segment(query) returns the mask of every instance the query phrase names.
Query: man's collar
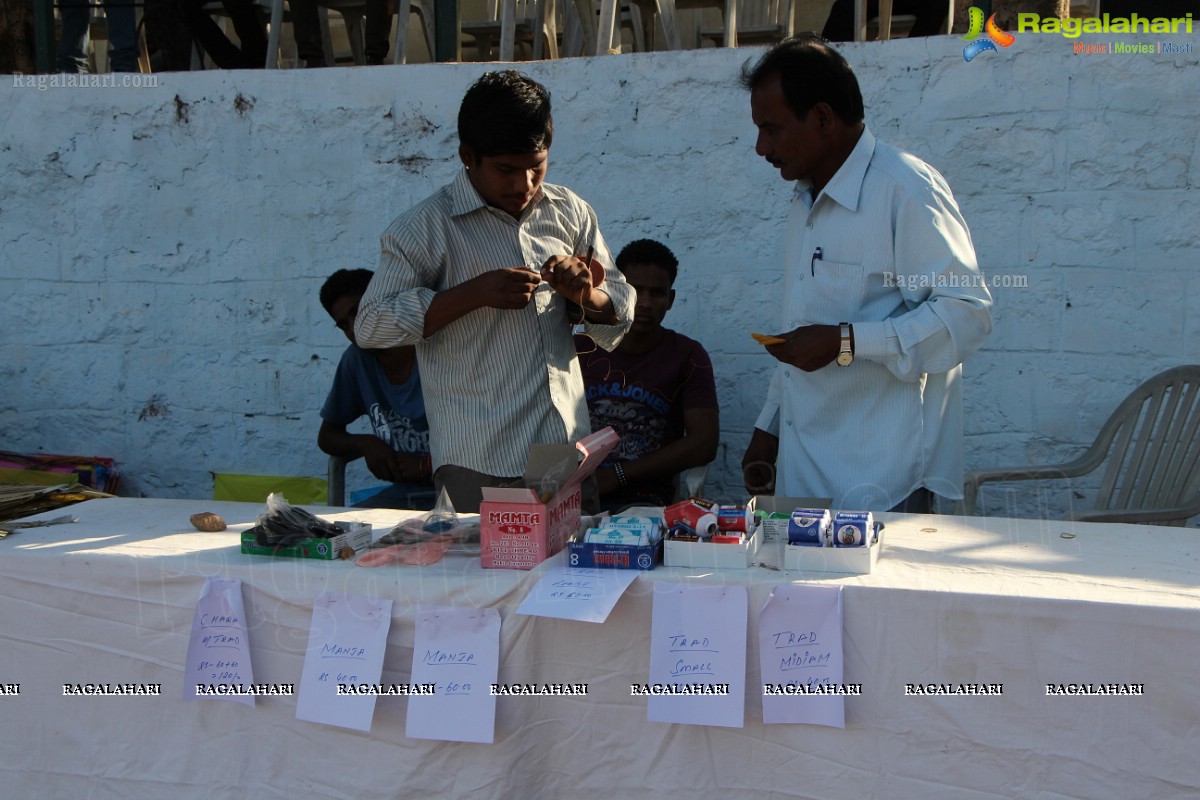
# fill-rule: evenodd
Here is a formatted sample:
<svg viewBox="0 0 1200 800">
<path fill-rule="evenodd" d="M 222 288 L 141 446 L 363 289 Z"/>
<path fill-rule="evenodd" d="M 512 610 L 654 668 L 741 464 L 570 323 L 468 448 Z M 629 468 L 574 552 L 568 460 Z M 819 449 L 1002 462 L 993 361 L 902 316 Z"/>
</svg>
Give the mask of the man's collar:
<svg viewBox="0 0 1200 800">
<path fill-rule="evenodd" d="M 451 215 L 456 216 L 461 216 L 486 206 L 485 201 L 472 184 L 466 166 L 460 170 L 451 187 L 451 196 L 452 202 Z"/>
<path fill-rule="evenodd" d="M 852 211 L 856 211 L 860 200 L 862 184 L 874 152 L 876 140 L 866 124 L 854 148 L 821 192 L 832 200 Z M 811 181 L 797 182 L 796 193 L 801 194 L 811 190 Z"/>
<path fill-rule="evenodd" d="M 459 173 L 451 185 L 452 216 L 460 216 L 489 206 L 472 184 L 465 166 Z M 543 198 L 552 202 L 561 201 L 565 196 L 560 188 L 543 182 L 539 188 L 538 192 L 530 204 L 530 208 L 539 203 Z"/>
</svg>

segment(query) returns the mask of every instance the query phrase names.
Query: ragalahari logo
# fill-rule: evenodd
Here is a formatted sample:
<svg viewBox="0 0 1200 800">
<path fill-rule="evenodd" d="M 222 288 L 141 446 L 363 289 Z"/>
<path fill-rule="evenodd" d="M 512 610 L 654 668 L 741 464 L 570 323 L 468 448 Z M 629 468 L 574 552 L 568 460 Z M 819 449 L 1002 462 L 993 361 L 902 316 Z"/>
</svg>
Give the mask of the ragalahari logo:
<svg viewBox="0 0 1200 800">
<path fill-rule="evenodd" d="M 973 6 L 969 8 L 969 32 L 961 38 L 970 42 L 964 49 L 963 54 L 965 62 L 970 62 L 974 57 L 987 50 L 998 51 L 997 46 L 1006 48 L 1013 44 L 1015 37 L 1002 29 L 995 23 L 995 13 L 988 18 L 985 26 L 983 10 Z M 978 39 L 980 34 L 986 32 L 986 38 Z"/>
</svg>

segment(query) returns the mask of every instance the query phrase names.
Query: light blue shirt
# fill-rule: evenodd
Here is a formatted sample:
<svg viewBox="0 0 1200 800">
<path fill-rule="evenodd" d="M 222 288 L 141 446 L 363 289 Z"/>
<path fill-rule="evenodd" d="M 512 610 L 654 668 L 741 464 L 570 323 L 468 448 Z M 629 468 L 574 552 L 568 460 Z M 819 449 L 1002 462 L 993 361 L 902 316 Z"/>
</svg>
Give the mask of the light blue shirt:
<svg viewBox="0 0 1200 800">
<path fill-rule="evenodd" d="M 854 332 L 854 362 L 846 368 L 832 363 L 810 374 L 780 363 L 756 427 L 780 437 L 776 489 L 778 495 L 832 498 L 834 508 L 881 511 L 891 508 L 921 486 L 949 499 L 961 498 L 963 474 L 961 364 L 990 334 L 992 300 L 977 264 L 969 230 L 942 175 L 919 159 L 880 142 L 865 128 L 855 148 L 814 202 L 808 183 L 798 183 L 786 230 L 784 302 L 779 329 L 785 332 L 804 325 L 852 323 Z"/>
</svg>

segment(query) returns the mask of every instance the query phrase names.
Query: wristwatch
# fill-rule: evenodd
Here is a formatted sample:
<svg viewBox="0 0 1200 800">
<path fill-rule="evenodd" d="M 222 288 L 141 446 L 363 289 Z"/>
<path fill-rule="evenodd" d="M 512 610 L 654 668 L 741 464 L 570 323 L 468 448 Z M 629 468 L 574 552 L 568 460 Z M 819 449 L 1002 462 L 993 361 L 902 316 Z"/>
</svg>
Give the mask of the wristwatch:
<svg viewBox="0 0 1200 800">
<path fill-rule="evenodd" d="M 850 329 L 849 323 L 843 322 L 840 325 L 840 346 L 836 361 L 837 365 L 843 367 L 848 366 L 853 362 L 854 356 L 851 348 Z"/>
</svg>

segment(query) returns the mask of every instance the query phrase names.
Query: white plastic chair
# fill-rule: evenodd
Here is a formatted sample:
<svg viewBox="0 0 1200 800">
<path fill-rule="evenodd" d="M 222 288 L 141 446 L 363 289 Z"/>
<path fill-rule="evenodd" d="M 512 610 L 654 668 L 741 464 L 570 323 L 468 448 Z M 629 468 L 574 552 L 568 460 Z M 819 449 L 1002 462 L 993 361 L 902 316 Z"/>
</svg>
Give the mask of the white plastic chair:
<svg viewBox="0 0 1200 800">
<path fill-rule="evenodd" d="M 462 35 L 473 37 L 480 60 L 492 61 L 492 41 L 499 40 L 499 61 L 513 61 L 515 57 L 515 44 L 519 41 L 530 45 L 532 58 L 537 61 L 545 57 L 558 58 L 556 25 L 552 8 L 548 9 L 548 0 L 488 0 L 488 19 L 461 22 Z"/>
<path fill-rule="evenodd" d="M 893 0 L 879 0 L 879 15 L 877 19 L 878 39 L 882 41 L 890 40 L 895 29 L 900 26 L 902 20 L 910 29 L 915 18 L 905 15 L 893 18 Z M 866 17 L 868 0 L 859 0 L 855 6 L 855 41 L 867 41 L 869 21 Z M 949 0 L 947 17 L 945 27 L 946 31 L 953 31 L 955 4 L 954 0 Z"/>
<path fill-rule="evenodd" d="M 731 18 L 727 11 L 725 26 L 718 29 L 701 29 L 697 37 L 702 41 L 706 39 L 725 43 L 725 46 L 756 45 L 779 42 L 793 34 L 793 0 L 740 0 L 738 11 Z"/>
<path fill-rule="evenodd" d="M 979 487 L 985 482 L 1072 478 L 1088 475 L 1104 465 L 1104 470 L 1093 510 L 1072 515 L 1072 519 L 1083 521 L 1145 523 L 1183 526 L 1189 518 L 1200 514 L 1200 365 L 1186 365 L 1167 370 L 1142 383 L 1117 408 L 1100 429 L 1092 446 L 1080 457 L 1064 464 L 979 470 L 969 473 L 964 484 L 963 514 L 974 515 Z"/>
<path fill-rule="evenodd" d="M 663 32 L 667 50 L 683 50 L 682 40 L 678 18 L 678 11 L 708 8 L 715 8 L 721 11 L 723 22 L 719 35 L 722 46 L 733 47 L 738 46 L 738 22 L 739 0 L 633 0 L 640 4 L 653 2 L 656 15 Z M 694 47 L 699 47 L 702 40 L 699 29 Z"/>
<path fill-rule="evenodd" d="M 327 14 L 330 9 L 338 12 L 344 20 L 354 62 L 358 65 L 365 64 L 363 19 L 366 11 L 365 3 L 360 0 L 317 0 L 320 12 L 323 50 L 328 64 L 332 65 L 333 53 Z M 393 64 L 406 63 L 409 19 L 412 14 L 416 14 L 423 26 L 426 41 L 431 58 L 435 51 L 435 26 L 432 1 L 426 7 L 426 0 L 397 0 L 399 9 L 407 2 L 409 14 L 397 13 L 396 31 L 391 50 Z M 269 6 L 270 12 L 266 68 L 270 69 L 278 66 L 281 30 L 285 17 L 285 0 L 256 0 Z"/>
</svg>

